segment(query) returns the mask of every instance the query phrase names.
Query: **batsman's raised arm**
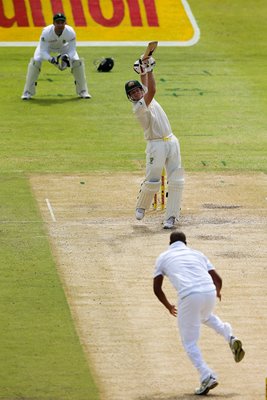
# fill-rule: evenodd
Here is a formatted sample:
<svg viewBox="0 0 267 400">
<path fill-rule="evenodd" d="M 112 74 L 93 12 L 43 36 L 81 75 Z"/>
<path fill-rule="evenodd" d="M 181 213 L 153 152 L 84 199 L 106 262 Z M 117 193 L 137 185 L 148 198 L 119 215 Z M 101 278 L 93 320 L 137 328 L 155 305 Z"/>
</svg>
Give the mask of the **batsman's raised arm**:
<svg viewBox="0 0 267 400">
<path fill-rule="evenodd" d="M 134 70 L 140 75 L 141 83 L 147 88 L 147 92 L 145 93 L 144 98 L 146 105 L 149 106 L 155 95 L 156 91 L 156 86 L 155 79 L 153 74 L 153 70 L 156 64 L 155 59 L 152 57 L 146 58 L 148 59 L 143 60 L 143 55 L 141 55 L 139 59 L 134 63 Z"/>
<path fill-rule="evenodd" d="M 146 73 L 146 74 L 141 76 L 141 83 L 147 87 L 147 91 L 144 96 L 144 99 L 147 106 L 150 104 L 154 97 L 156 92 L 156 84 L 155 79 L 153 73 L 152 69 L 151 71 Z"/>
</svg>

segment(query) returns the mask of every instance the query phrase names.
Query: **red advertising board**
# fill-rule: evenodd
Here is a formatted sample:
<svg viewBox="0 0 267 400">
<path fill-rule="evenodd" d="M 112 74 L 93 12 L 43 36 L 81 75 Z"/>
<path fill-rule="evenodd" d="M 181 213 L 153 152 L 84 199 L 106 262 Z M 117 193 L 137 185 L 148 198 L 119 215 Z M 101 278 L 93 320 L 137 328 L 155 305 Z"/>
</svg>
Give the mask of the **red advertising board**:
<svg viewBox="0 0 267 400">
<path fill-rule="evenodd" d="M 63 12 L 67 18 L 67 23 L 75 29 L 78 42 L 88 45 L 129 45 L 129 43 L 141 43 L 156 39 L 163 45 L 173 45 L 188 46 L 196 43 L 199 38 L 199 31 L 196 21 L 186 0 L 0 0 L 0 41 L 2 45 L 26 45 L 38 41 L 43 27 L 52 23 L 52 15 L 58 12 Z"/>
</svg>

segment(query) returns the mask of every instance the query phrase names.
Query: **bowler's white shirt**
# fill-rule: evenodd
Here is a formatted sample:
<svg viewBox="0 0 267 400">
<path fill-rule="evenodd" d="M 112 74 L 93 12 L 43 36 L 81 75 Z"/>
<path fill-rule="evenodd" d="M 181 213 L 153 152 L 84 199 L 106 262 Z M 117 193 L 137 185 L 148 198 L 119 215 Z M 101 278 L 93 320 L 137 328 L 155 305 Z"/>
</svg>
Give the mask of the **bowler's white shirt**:
<svg viewBox="0 0 267 400">
<path fill-rule="evenodd" d="M 183 298 L 193 293 L 201 293 L 215 290 L 215 286 L 211 277 L 208 271 L 214 269 L 215 269 L 206 256 L 200 252 L 187 247 L 185 244 L 179 241 L 170 245 L 168 250 L 162 253 L 157 259 L 155 268 L 154 277 L 160 275 L 167 276 L 174 287 L 177 291 L 180 298 Z"/>
<path fill-rule="evenodd" d="M 171 127 L 167 116 L 165 112 L 160 105 L 154 98 L 148 106 L 148 108 L 143 97 L 140 101 L 134 102 L 133 107 L 133 111 L 140 123 L 143 128 L 144 132 L 144 138 L 147 140 L 151 140 L 160 139 L 168 136 L 172 134 Z"/>
<path fill-rule="evenodd" d="M 68 25 L 65 25 L 64 29 L 61 35 L 59 37 L 55 32 L 55 26 L 52 24 L 43 29 L 40 40 L 35 52 L 34 59 L 50 60 L 51 56 L 50 53 L 68 54 L 71 60 L 75 56 L 76 52 L 76 35 L 74 29 Z"/>
</svg>

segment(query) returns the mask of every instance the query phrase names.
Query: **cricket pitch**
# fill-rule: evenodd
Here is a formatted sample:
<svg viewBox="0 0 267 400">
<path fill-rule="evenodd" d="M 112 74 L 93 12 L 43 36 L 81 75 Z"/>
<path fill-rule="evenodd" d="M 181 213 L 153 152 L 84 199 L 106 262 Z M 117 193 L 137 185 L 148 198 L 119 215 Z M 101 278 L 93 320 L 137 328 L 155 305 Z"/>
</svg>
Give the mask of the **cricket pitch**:
<svg viewBox="0 0 267 400">
<path fill-rule="evenodd" d="M 158 301 L 152 292 L 152 281 L 155 259 L 168 245 L 170 231 L 161 229 L 164 212 L 151 209 L 143 221 L 135 221 L 134 214 L 136 197 L 142 178 L 141 174 L 98 174 L 87 175 L 34 175 L 29 178 L 45 223 L 58 269 L 81 342 L 99 387 L 102 400 L 182 400 L 194 398 L 193 392 L 198 383 L 198 376 L 182 348 L 176 325 L 176 321 Z M 264 398 L 265 388 L 267 349 L 267 306 L 266 299 L 267 263 L 267 221 L 266 174 L 221 174 L 187 173 L 185 183 L 181 216 L 177 228 L 186 233 L 189 246 L 204 252 L 212 262 L 223 279 L 222 301 L 217 303 L 216 312 L 221 319 L 232 323 L 234 334 L 242 339 L 246 355 L 240 364 L 235 363 L 228 345 L 222 338 L 203 326 L 200 345 L 205 360 L 218 374 L 219 386 L 211 392 L 213 399 L 247 400 Z M 165 279 L 164 289 L 172 302 L 176 302 L 176 293 Z M 54 221 L 47 206 L 47 198 L 54 214 Z"/>
</svg>

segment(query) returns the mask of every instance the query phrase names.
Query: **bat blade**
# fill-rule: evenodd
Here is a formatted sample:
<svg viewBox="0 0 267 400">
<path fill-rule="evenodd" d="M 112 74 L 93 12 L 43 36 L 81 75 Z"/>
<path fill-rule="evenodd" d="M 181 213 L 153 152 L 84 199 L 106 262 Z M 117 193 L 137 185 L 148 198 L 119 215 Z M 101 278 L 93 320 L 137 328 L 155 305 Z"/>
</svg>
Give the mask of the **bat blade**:
<svg viewBox="0 0 267 400">
<path fill-rule="evenodd" d="M 147 59 L 151 56 L 152 56 L 152 55 L 156 49 L 158 44 L 158 41 L 151 41 L 153 42 L 149 42 L 145 52 L 142 58 L 142 60 L 146 60 Z"/>
</svg>

